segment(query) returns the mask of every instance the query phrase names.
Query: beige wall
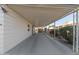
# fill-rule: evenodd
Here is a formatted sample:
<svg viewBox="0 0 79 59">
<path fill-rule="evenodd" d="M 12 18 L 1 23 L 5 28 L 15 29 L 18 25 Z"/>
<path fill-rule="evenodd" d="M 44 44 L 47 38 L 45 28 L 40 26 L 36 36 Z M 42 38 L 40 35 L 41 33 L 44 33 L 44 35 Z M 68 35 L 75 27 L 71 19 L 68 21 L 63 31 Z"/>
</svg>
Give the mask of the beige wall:
<svg viewBox="0 0 79 59">
<path fill-rule="evenodd" d="M 4 18 L 4 52 L 6 52 L 14 47 L 21 42 L 27 38 L 32 35 L 32 25 L 28 22 L 26 21 L 28 20 L 26 20 L 13 11 L 7 7 L 5 7 L 7 11 L 7 13 L 5 13 Z M 28 24 L 30 24 L 30 31 L 27 31 L 28 28 L 27 27 Z"/>
</svg>

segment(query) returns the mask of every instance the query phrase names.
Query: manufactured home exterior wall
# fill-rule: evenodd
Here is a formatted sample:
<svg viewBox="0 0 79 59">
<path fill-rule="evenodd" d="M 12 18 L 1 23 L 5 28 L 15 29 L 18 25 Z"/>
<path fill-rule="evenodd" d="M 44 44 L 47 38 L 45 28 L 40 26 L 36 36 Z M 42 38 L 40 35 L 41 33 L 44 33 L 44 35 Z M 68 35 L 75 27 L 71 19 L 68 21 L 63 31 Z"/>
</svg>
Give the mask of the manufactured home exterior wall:
<svg viewBox="0 0 79 59">
<path fill-rule="evenodd" d="M 25 19 L 11 9 L 6 6 L 5 5 L 5 9 L 8 11 L 4 14 L 4 52 L 6 52 L 14 47 L 18 44 L 32 35 L 32 25 L 26 20 L 28 19 Z M 29 29 L 30 29 L 28 32 L 28 23 L 30 25 Z"/>
<path fill-rule="evenodd" d="M 3 30 L 4 20 L 4 14 L 1 7 L 0 8 L 0 54 L 3 54 L 3 32 L 4 34 Z"/>
</svg>

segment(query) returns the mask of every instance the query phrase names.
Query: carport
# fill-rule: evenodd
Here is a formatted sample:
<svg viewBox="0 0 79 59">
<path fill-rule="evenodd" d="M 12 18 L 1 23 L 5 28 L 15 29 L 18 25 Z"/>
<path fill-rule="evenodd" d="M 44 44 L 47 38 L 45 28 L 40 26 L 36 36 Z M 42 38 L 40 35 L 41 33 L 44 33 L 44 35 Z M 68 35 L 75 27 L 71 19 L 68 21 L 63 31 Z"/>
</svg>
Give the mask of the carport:
<svg viewBox="0 0 79 59">
<path fill-rule="evenodd" d="M 45 40 L 46 41 L 45 44 L 46 44 L 47 40 L 49 40 L 45 37 L 48 37 L 45 33 L 34 35 L 34 34 L 33 30 L 34 32 L 34 27 L 44 27 L 54 22 L 54 29 L 55 27 L 55 21 L 59 20 L 59 19 L 63 18 L 68 15 L 72 13 L 73 13 L 73 52 L 77 52 L 78 54 L 78 47 L 79 43 L 78 42 L 79 38 L 78 34 L 79 28 L 78 21 L 79 23 L 78 12 L 78 7 L 79 5 L 71 5 L 67 4 L 69 5 L 63 4 L 32 4 L 34 5 L 30 4 L 22 4 L 24 5 L 18 4 L 20 5 L 14 4 L 9 5 L 11 4 L 7 5 L 1 5 L 0 8 L 1 6 L 1 11 L 3 15 L 4 16 L 0 16 L 1 17 L 3 17 L 2 21 L 3 20 L 4 20 L 3 22 L 0 26 L 5 27 L 3 28 L 4 32 L 2 33 L 5 33 L 0 35 L 3 35 L 4 38 L 0 40 L 4 41 L 3 42 L 2 44 L 1 42 L 3 51 L 2 53 L 4 53 L 10 50 L 15 47 L 23 41 L 24 41 L 24 40 L 27 42 L 28 43 L 27 46 L 31 41 L 33 39 L 38 39 L 33 41 L 36 41 L 31 43 L 32 46 L 32 43 L 36 43 L 33 45 L 36 46 L 35 44 L 37 43 L 35 42 L 43 44 L 42 40 L 40 41 L 39 39 L 44 39 L 43 41 Z M 32 54 L 34 52 L 35 53 L 37 51 L 38 53 L 36 54 L 44 54 L 42 53 L 43 51 L 47 54 L 47 53 L 46 51 L 42 50 L 44 48 L 42 48 L 43 46 L 47 46 L 45 45 L 44 45 L 41 47 L 39 48 L 40 47 L 36 48 L 38 50 L 36 50 L 35 50 L 34 46 L 33 48 L 34 51 L 32 51 L 31 49 Z M 49 54 L 55 53 L 53 50 L 55 48 L 53 47 L 52 46 L 52 50 L 50 49 L 46 50 L 49 52 L 51 52 L 48 50 L 50 50 L 54 52 L 50 53 L 48 53 Z M 16 50 L 17 51 L 22 47 L 23 46 L 19 46 L 18 48 L 15 48 L 15 50 L 13 50 L 14 51 Z M 35 36 L 29 39 L 31 39 L 30 41 L 28 40 L 25 40 L 31 36 L 33 36 L 33 35 Z M 76 20 L 76 29 L 74 24 L 75 23 Z M 51 44 L 47 43 L 49 47 L 50 45 L 51 47 Z M 76 16 L 74 16 L 74 14 L 76 11 Z M 61 53 L 59 52 L 59 54 L 63 54 L 65 53 Z M 28 52 L 25 54 L 29 54 Z M 26 29 L 27 31 L 25 34 Z M 60 43 L 57 44 L 61 45 Z M 22 51 L 20 54 L 23 53 Z M 31 28 L 30 29 L 30 30 L 27 29 Z M 46 48 L 48 47 L 45 47 L 44 49 Z M 64 48 L 65 50 L 64 46 L 62 49 Z M 37 45 L 40 46 L 39 44 Z M 56 46 L 55 49 L 57 48 Z M 19 21 L 20 18 L 20 22 Z M 25 20 L 23 21 L 21 20 Z M 58 49 L 60 49 L 59 47 Z M 55 50 L 57 51 L 59 50 Z M 64 51 L 63 49 L 62 51 Z M 69 49 L 68 51 L 70 51 Z M 16 52 L 18 53 L 19 53 L 19 52 Z M 56 53 L 57 54 L 58 54 L 57 52 Z M 26 21 L 28 22 L 25 22 Z M 22 29 L 21 27 L 22 26 Z M 55 30 L 54 31 L 55 33 Z M 16 34 L 18 35 L 15 35 Z M 22 50 L 19 50 L 20 51 Z M 22 24 L 21 23 L 22 22 Z"/>
</svg>

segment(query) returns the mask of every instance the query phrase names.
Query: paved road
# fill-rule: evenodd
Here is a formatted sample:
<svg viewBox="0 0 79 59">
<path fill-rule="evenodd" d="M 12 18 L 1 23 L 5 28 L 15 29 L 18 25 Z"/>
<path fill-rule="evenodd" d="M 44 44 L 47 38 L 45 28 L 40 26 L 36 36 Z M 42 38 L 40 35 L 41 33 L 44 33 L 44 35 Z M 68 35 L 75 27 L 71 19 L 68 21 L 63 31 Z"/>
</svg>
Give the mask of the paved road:
<svg viewBox="0 0 79 59">
<path fill-rule="evenodd" d="M 13 55 L 66 55 L 73 54 L 71 49 L 64 45 L 59 42 L 53 38 L 49 37 L 46 33 L 41 33 L 34 35 L 29 38 L 25 40 L 21 43 L 15 47 L 11 50 L 6 53 L 6 54 Z"/>
</svg>

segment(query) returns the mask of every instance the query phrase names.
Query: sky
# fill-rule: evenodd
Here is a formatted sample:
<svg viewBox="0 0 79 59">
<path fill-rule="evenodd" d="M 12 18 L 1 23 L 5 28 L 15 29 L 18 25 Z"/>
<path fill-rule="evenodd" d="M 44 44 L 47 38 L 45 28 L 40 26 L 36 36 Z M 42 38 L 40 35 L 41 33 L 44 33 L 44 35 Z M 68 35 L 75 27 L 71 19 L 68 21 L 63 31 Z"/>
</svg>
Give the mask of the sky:
<svg viewBox="0 0 79 59">
<path fill-rule="evenodd" d="M 63 18 L 62 18 L 55 22 L 56 26 L 59 25 L 57 26 L 62 25 L 66 22 L 74 21 L 73 20 L 73 14 L 71 14 L 67 16 Z M 55 23 L 52 23 L 47 26 L 50 26 L 54 24 Z"/>
<path fill-rule="evenodd" d="M 67 16 L 57 21 L 56 20 L 56 25 L 61 25 L 65 23 L 66 22 L 67 22 L 73 21 L 73 14 L 71 14 Z"/>
</svg>

